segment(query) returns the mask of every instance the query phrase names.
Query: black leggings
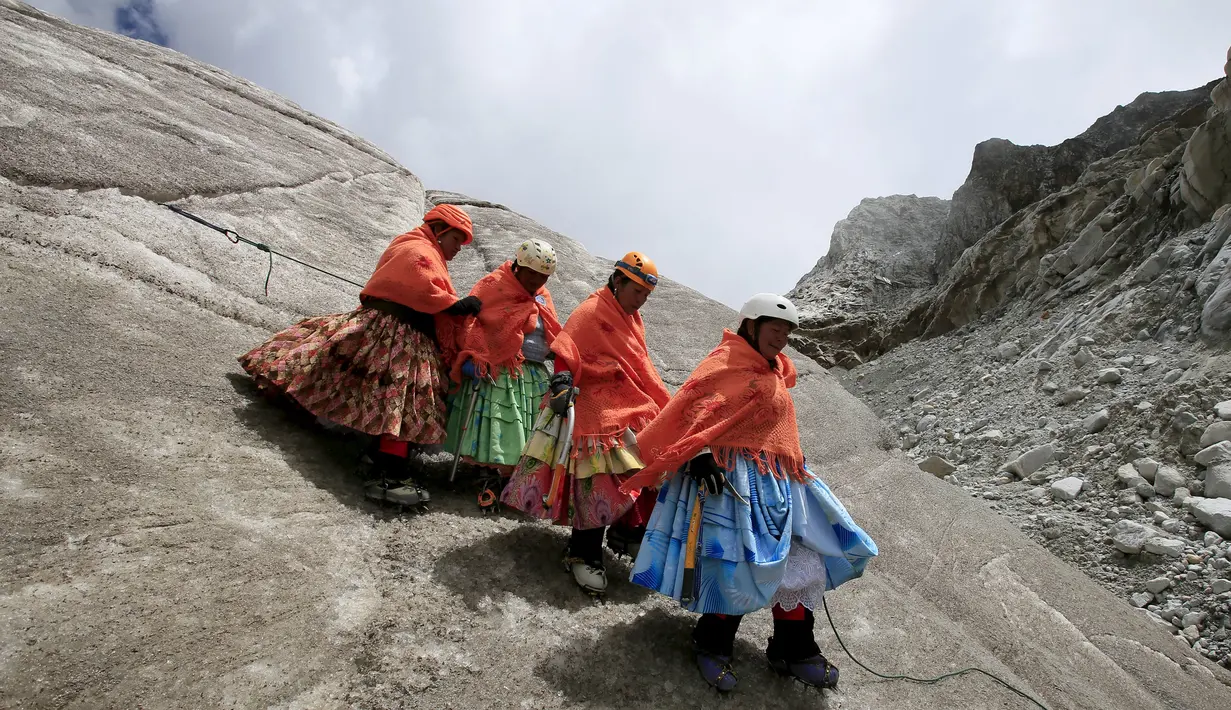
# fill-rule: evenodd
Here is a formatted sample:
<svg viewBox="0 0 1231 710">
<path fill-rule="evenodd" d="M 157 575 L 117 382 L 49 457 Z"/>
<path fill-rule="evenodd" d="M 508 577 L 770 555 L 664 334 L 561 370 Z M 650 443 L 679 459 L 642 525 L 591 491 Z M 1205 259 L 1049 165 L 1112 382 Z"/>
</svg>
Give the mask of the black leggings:
<svg viewBox="0 0 1231 710">
<path fill-rule="evenodd" d="M 805 610 L 803 619 L 778 618 L 783 615 L 775 613 L 773 636 L 769 640 L 766 652 L 769 657 L 794 662 L 821 654 L 814 636 L 814 616 L 810 610 Z M 708 653 L 728 657 L 733 655 L 733 644 L 743 615 L 702 614 L 693 632 L 692 637 L 698 648 Z"/>
<path fill-rule="evenodd" d="M 601 567 L 603 560 L 602 546 L 606 527 L 600 527 L 591 529 L 581 530 L 574 528 L 569 543 L 569 555 L 583 560 L 588 564 Z"/>
</svg>

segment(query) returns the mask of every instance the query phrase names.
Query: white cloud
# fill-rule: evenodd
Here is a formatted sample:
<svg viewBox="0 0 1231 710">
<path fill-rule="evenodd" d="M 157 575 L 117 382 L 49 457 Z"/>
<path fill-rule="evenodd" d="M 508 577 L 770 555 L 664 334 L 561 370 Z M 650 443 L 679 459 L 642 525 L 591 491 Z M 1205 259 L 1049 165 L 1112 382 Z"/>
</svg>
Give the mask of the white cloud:
<svg viewBox="0 0 1231 710">
<path fill-rule="evenodd" d="M 610 258 L 637 247 L 655 257 L 664 273 L 734 306 L 756 291 L 785 291 L 824 253 L 832 225 L 863 197 L 897 193 L 950 195 L 965 177 L 974 144 L 993 135 L 1024 143 L 1054 143 L 1083 131 L 1094 119 L 1147 90 L 1188 89 L 1217 77 L 1225 59 L 1231 2 L 1195 0 L 1165 8 L 1147 0 L 1033 0 L 1026 2 L 884 0 L 838 3 L 793 0 L 759 3 L 731 0 L 518 0 L 330 1 L 322 0 L 157 0 L 157 16 L 176 49 L 249 78 L 360 133 L 395 156 L 430 185 L 510 205 Z M 80 21 L 106 27 L 106 2 L 47 0 L 36 4 Z"/>
</svg>

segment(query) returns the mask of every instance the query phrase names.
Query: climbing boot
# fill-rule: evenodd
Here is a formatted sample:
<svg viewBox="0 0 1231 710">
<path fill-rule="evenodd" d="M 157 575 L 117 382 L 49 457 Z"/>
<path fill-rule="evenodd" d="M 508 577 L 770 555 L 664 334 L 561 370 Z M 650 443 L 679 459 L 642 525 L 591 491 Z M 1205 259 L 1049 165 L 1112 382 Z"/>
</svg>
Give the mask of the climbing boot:
<svg viewBox="0 0 1231 710">
<path fill-rule="evenodd" d="M 707 683 L 722 693 L 727 693 L 734 689 L 738 681 L 731 664 L 731 656 L 712 653 L 694 644 L 694 653 L 697 666 L 702 676 Z"/>
<path fill-rule="evenodd" d="M 781 676 L 792 677 L 809 686 L 826 689 L 837 688 L 839 676 L 838 668 L 830 663 L 821 653 L 814 637 L 814 616 L 810 610 L 805 610 L 804 619 L 793 620 L 774 618 L 774 636 L 768 640 L 766 655 L 772 669 Z"/>
<path fill-rule="evenodd" d="M 607 587 L 607 580 L 602 562 L 589 562 L 579 557 L 571 556 L 566 552 L 563 562 L 566 571 L 570 572 L 578 586 L 591 595 L 604 595 Z"/>
<path fill-rule="evenodd" d="M 365 496 L 374 500 L 391 502 L 403 506 L 425 506 L 431 499 L 430 494 L 407 475 L 409 471 L 409 463 L 407 458 L 381 452 L 377 452 L 372 455 L 374 472 L 381 478 L 369 482 L 366 487 Z"/>
<path fill-rule="evenodd" d="M 731 665 L 734 641 L 742 616 L 737 615 L 703 614 L 698 620 L 692 634 L 692 638 L 695 662 L 702 676 L 707 683 L 722 693 L 727 693 L 734 689 L 738 681 Z"/>
<path fill-rule="evenodd" d="M 796 661 L 789 661 L 782 659 L 769 658 L 770 667 L 782 677 L 792 677 L 806 685 L 824 689 L 836 689 L 839 681 L 839 669 L 830 663 L 823 655 L 817 655 Z"/>
</svg>

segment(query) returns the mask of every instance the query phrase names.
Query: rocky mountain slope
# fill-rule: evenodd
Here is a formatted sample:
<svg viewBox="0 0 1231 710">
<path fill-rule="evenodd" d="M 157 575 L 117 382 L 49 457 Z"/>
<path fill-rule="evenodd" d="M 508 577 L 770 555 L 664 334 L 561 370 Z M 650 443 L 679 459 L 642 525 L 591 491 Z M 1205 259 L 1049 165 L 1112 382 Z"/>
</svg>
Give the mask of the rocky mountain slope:
<svg viewBox="0 0 1231 710">
<path fill-rule="evenodd" d="M 838 318 L 809 321 L 798 343 L 823 362 L 835 360 L 851 368 L 841 379 L 892 426 L 925 475 L 941 477 L 1015 520 L 1032 537 L 1138 607 L 1207 657 L 1231 666 L 1231 384 L 1231 52 L 1224 78 L 1196 91 L 1145 95 L 1105 117 L 1076 139 L 1052 148 L 1014 146 L 1005 140 L 979 144 L 969 179 L 954 195 L 943 230 L 920 233 L 935 253 L 936 285 L 915 290 L 914 301 L 891 308 L 852 308 Z M 838 283 L 816 270 L 794 290 L 810 315 L 844 292 L 847 280 L 871 284 L 879 272 L 853 264 Z M 839 255 L 883 242 L 883 233 L 914 226 L 890 223 L 845 233 Z"/>
<path fill-rule="evenodd" d="M 563 532 L 508 516 L 480 517 L 467 490 L 453 494 L 440 485 L 430 514 L 399 518 L 363 500 L 354 445 L 256 397 L 234 358 L 295 319 L 353 308 L 357 288 L 278 259 L 265 292 L 266 255 L 180 218 L 155 202 L 166 199 L 255 239 L 352 279 L 365 279 L 388 238 L 414 225 L 433 201 L 462 203 L 478 225 L 477 240 L 450 266 L 463 289 L 529 237 L 548 238 L 562 256 L 552 288 L 564 313 L 601 282 L 612 265 L 573 241 L 494 203 L 425 190 L 417 178 L 372 145 L 256 86 L 176 53 L 65 23 L 12 0 L 0 2 L 0 361 L 0 706 L 17 708 L 250 707 L 309 708 L 704 708 L 714 704 L 688 657 L 689 614 L 620 580 L 628 564 L 613 559 L 610 603 L 595 607 L 557 569 Z M 919 676 L 981 665 L 1056 708 L 1222 708 L 1231 703 L 1231 675 L 1065 563 L 957 487 L 926 475 L 882 437 L 881 421 L 823 369 L 801 357 L 796 399 L 804 445 L 812 463 L 882 547 L 865 577 L 828 596 L 835 620 L 850 648 L 872 667 Z M 726 705 L 732 708 L 1025 708 L 1025 701 L 980 676 L 965 676 L 929 686 L 882 682 L 843 659 L 829 630 L 818 634 L 827 653 L 843 666 L 843 690 L 824 699 L 775 678 L 757 659 L 770 622 L 760 613 L 746 621 L 736 648 L 742 686 Z M 653 357 L 674 386 L 713 345 L 734 312 L 666 279 L 645 308 Z"/>
<path fill-rule="evenodd" d="M 1220 246 L 1203 238 L 1216 204 L 1228 188 L 1221 167 L 1228 120 L 1225 110 L 1213 115 L 1210 86 L 1193 91 L 1146 94 L 1102 119 L 1080 137 L 1053 147 L 1021 147 L 996 139 L 977 146 L 970 176 L 954 195 L 944 227 L 938 232 L 919 231 L 920 240 L 935 237 L 935 244 L 920 245 L 917 254 L 935 253 L 934 262 L 915 264 L 913 273 L 930 273 L 934 285 L 895 309 L 847 310 L 826 307 L 828 291 L 843 292 L 841 280 L 832 286 L 824 273 L 803 280 L 793 292 L 805 301 L 805 312 L 823 314 L 806 320 L 796 339 L 796 345 L 813 356 L 852 362 L 869 359 L 914 338 L 937 336 L 997 311 L 1011 302 L 1028 301 L 1042 311 L 1078 294 L 1102 294 L 1095 299 L 1106 303 L 1118 294 L 1117 278 L 1159 254 L 1147 269 L 1167 265 L 1177 244 L 1176 263 L 1193 281 L 1182 288 L 1192 295 L 1178 307 L 1207 301 L 1210 278 L 1217 281 Z M 1226 338 L 1228 333 L 1220 298 L 1204 322 L 1208 336 Z M 861 274 L 856 263 L 842 279 L 870 285 L 876 278 L 875 268 Z M 862 243 L 877 244 L 892 226 L 864 228 Z M 1102 158 L 1135 129 L 1139 134 L 1129 146 Z M 1191 238 L 1210 248 L 1192 251 Z M 1166 312 L 1154 325 L 1177 314 Z"/>
<path fill-rule="evenodd" d="M 828 252 L 788 295 L 801 306 L 802 315 L 811 328 L 835 326 L 847 341 L 861 341 L 867 337 L 866 327 L 868 323 L 911 302 L 933 283 L 931 267 L 936 258 L 936 249 L 950 211 L 950 202 L 937 198 L 896 195 L 864 200 L 834 227 Z M 857 356 L 849 352 L 835 353 L 836 361 L 844 365 L 858 362 Z M 847 313 L 859 313 L 859 321 L 847 321 Z M 844 323 L 851 323 L 851 330 L 839 330 Z"/>
</svg>

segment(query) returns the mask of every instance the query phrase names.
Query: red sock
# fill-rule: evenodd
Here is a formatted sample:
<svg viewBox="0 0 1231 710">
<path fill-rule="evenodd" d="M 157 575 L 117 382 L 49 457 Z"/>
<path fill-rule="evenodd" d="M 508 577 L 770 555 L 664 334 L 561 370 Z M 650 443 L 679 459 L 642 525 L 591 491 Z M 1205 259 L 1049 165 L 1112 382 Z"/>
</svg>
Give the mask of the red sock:
<svg viewBox="0 0 1231 710">
<path fill-rule="evenodd" d="M 806 617 L 805 616 L 806 609 L 804 605 L 800 604 L 790 611 L 783 609 L 779 604 L 775 604 L 772 609 L 772 615 L 775 620 L 804 621 Z"/>
<path fill-rule="evenodd" d="M 388 435 L 382 435 L 379 444 L 379 452 L 389 454 L 403 458 L 408 458 L 408 442 L 404 441 L 400 441 Z"/>
</svg>

